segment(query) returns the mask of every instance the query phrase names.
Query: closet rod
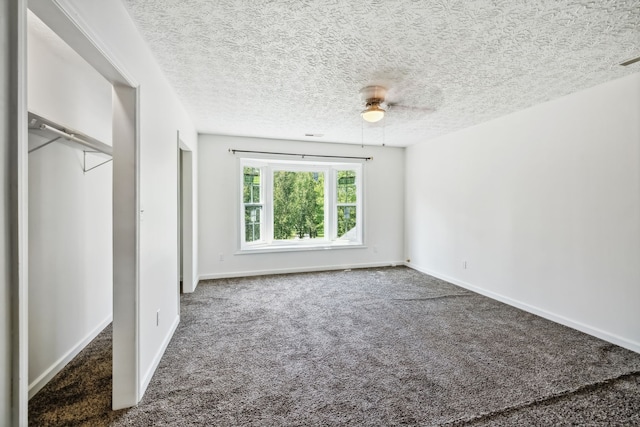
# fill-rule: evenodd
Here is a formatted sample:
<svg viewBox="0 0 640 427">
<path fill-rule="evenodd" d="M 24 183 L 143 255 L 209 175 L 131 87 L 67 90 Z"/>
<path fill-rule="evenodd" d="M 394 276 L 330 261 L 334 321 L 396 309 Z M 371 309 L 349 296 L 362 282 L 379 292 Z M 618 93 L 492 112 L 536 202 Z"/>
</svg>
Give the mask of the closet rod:
<svg viewBox="0 0 640 427">
<path fill-rule="evenodd" d="M 76 137 L 75 135 L 64 132 L 46 124 L 42 124 L 38 127 L 42 130 L 45 130 L 53 133 L 58 135 L 63 138 L 73 141 L 81 145 L 92 149 L 108 155 L 112 155 L 112 147 L 108 146 L 103 147 L 81 139 Z"/>
<path fill-rule="evenodd" d="M 301 154 L 293 153 L 278 152 L 258 151 L 244 150 L 232 149 L 230 147 L 229 152 L 234 154 L 239 153 L 267 154 L 275 155 L 294 156 L 303 158 L 308 157 L 324 158 L 347 159 L 356 159 L 368 161 L 373 159 L 373 157 L 346 156 L 326 155 Z"/>
</svg>

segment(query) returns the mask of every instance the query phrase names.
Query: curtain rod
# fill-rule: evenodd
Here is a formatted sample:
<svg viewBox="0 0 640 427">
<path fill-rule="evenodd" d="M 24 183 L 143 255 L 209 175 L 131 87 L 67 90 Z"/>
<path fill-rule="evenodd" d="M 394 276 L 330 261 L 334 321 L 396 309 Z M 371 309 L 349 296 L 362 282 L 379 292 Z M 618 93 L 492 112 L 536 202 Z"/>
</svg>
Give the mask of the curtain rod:
<svg viewBox="0 0 640 427">
<path fill-rule="evenodd" d="M 258 151 L 247 150 L 231 149 L 231 147 L 228 151 L 234 154 L 239 153 L 267 154 L 275 155 L 294 156 L 303 158 L 308 157 L 324 158 L 347 159 L 355 159 L 368 161 L 373 160 L 373 157 L 346 156 L 324 155 L 303 154 L 278 152 Z"/>
</svg>

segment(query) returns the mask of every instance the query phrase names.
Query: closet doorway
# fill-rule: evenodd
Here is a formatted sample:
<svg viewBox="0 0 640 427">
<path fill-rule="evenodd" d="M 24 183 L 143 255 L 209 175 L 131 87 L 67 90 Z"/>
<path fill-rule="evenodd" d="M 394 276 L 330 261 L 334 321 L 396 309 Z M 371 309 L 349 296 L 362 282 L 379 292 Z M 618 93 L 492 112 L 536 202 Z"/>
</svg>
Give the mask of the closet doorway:
<svg viewBox="0 0 640 427">
<path fill-rule="evenodd" d="M 110 122 L 113 145 L 113 161 L 105 167 L 112 169 L 111 189 L 112 193 L 112 265 L 113 369 L 113 383 L 112 408 L 117 409 L 133 406 L 139 402 L 142 389 L 139 368 L 139 332 L 138 328 L 139 308 L 137 297 L 139 286 L 139 239 L 140 217 L 139 186 L 138 96 L 138 84 L 104 52 L 108 52 L 96 38 L 91 36 L 92 32 L 83 22 L 76 21 L 78 15 L 68 9 L 71 5 L 66 2 L 52 2 L 48 0 L 30 0 L 29 9 L 107 81 L 111 88 L 111 101 Z M 86 295 L 76 294 L 74 299 L 76 304 L 82 304 Z M 29 355 L 22 351 L 18 356 L 22 362 L 27 363 Z M 96 171 L 104 170 L 105 166 L 100 166 Z M 98 321 L 94 328 L 101 328 Z M 48 256 L 59 256 L 57 252 Z M 35 89 L 29 86 L 29 92 Z"/>
<path fill-rule="evenodd" d="M 112 231 L 112 85 L 35 15 L 29 11 L 27 15 L 28 145 L 28 198 L 29 202 L 28 227 L 29 283 L 28 287 L 29 399 L 33 396 L 59 372 L 112 321 L 113 268 Z"/>
</svg>

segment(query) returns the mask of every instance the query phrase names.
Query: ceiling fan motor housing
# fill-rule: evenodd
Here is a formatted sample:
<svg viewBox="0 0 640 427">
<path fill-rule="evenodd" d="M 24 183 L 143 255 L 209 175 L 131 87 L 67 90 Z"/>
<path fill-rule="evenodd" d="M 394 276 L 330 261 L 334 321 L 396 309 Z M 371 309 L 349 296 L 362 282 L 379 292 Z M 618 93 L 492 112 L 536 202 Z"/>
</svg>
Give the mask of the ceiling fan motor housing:
<svg viewBox="0 0 640 427">
<path fill-rule="evenodd" d="M 360 92 L 365 104 L 365 109 L 361 113 L 362 118 L 366 121 L 373 123 L 383 119 L 386 110 L 380 106 L 383 103 L 386 92 L 386 88 L 379 86 L 370 86 L 363 88 Z"/>
<path fill-rule="evenodd" d="M 364 102 L 366 107 L 369 107 L 373 105 L 378 105 L 382 104 L 385 100 L 387 90 L 385 87 L 379 86 L 367 86 L 360 90 L 361 97 Z"/>
</svg>

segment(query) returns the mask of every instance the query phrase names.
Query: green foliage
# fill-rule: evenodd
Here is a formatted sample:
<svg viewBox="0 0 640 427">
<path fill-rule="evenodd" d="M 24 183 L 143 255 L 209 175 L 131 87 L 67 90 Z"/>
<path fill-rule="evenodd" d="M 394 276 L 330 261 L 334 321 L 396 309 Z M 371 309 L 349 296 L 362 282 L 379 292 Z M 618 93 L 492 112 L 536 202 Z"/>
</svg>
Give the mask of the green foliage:
<svg viewBox="0 0 640 427">
<path fill-rule="evenodd" d="M 355 171 L 346 170 L 344 171 L 338 171 L 337 176 L 337 203 L 356 203 L 356 198 Z"/>
<path fill-rule="evenodd" d="M 261 222 L 260 224 L 261 216 L 261 206 L 249 206 L 245 208 L 245 241 L 250 242 L 260 240 L 261 236 Z"/>
<path fill-rule="evenodd" d="M 244 177 L 243 184 L 243 199 L 244 203 L 260 203 L 260 194 L 261 172 L 259 168 L 244 167 L 243 173 Z"/>
<path fill-rule="evenodd" d="M 356 226 L 356 206 L 338 206 L 338 237 L 342 237 L 346 233 Z"/>
<path fill-rule="evenodd" d="M 324 174 L 311 172 L 275 171 L 273 181 L 274 239 L 281 240 L 292 239 L 296 237 L 302 238 L 306 236 L 313 238 L 322 237 L 324 233 Z"/>
<path fill-rule="evenodd" d="M 261 191 L 261 170 L 258 168 L 244 167 L 243 174 L 243 201 L 245 204 L 245 241 L 250 242 L 260 240 L 261 236 L 261 212 L 262 208 Z"/>
<path fill-rule="evenodd" d="M 345 170 L 337 172 L 337 202 L 338 228 L 337 233 L 338 237 L 342 237 L 346 233 L 356 226 L 356 206 L 357 200 L 356 173 L 352 170 Z"/>
</svg>

